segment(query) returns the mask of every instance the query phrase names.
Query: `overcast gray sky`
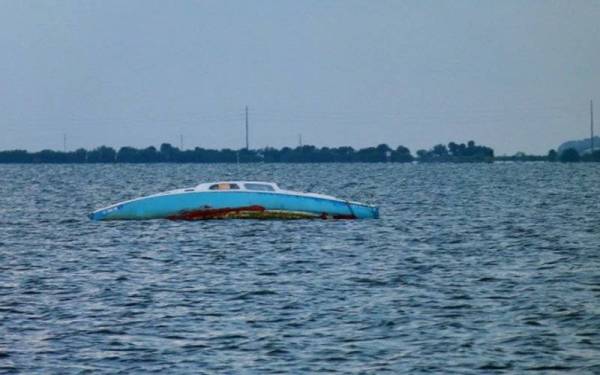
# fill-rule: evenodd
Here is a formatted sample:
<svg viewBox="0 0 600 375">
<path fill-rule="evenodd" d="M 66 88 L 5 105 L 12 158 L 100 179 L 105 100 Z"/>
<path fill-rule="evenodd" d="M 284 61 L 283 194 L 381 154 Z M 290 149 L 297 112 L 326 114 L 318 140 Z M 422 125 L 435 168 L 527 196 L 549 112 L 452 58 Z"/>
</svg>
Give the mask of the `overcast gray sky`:
<svg viewBox="0 0 600 375">
<path fill-rule="evenodd" d="M 63 133 L 67 133 L 67 148 L 130 145 L 138 147 L 169 142 L 177 146 L 182 133 L 185 147 L 243 147 L 243 106 L 250 106 L 251 147 L 297 145 L 300 132 L 306 144 L 333 146 L 406 145 L 413 151 L 440 143 L 471 140 L 495 147 L 497 154 L 518 152 L 543 153 L 565 140 L 588 136 L 590 98 L 596 98 L 600 120 L 600 1 L 150 1 L 48 1 L 1 0 L 0 9 L 0 149 L 63 149 Z"/>
</svg>

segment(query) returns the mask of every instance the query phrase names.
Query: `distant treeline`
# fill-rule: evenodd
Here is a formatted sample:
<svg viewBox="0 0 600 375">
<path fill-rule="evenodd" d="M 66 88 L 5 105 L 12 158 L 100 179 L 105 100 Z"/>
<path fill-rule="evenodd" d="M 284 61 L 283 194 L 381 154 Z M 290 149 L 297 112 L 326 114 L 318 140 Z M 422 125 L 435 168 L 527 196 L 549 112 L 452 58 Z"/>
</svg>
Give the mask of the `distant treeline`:
<svg viewBox="0 0 600 375">
<path fill-rule="evenodd" d="M 471 140 L 467 145 L 451 142 L 448 146 L 438 145 L 429 150 L 418 150 L 416 159 L 407 147 L 399 146 L 394 149 L 385 144 L 359 149 L 346 146 L 340 147 L 318 147 L 307 145 L 294 148 L 286 147 L 279 149 L 269 147 L 261 149 L 223 149 L 219 150 L 198 148 L 183 150 L 164 142 L 158 149 L 153 146 L 141 149 L 130 147 L 123 147 L 118 150 L 105 146 L 90 150 L 81 149 L 67 152 L 48 150 L 33 152 L 21 150 L 0 151 L 0 163 L 157 163 L 161 162 L 184 163 L 243 163 L 256 162 L 279 163 L 358 162 L 411 162 L 416 160 L 422 162 L 472 162 L 493 161 L 493 150 L 488 147 L 475 145 Z"/>
<path fill-rule="evenodd" d="M 484 146 L 476 145 L 474 141 L 470 141 L 465 145 L 464 143 L 458 144 L 454 142 L 450 142 L 447 146 L 442 144 L 438 144 L 429 150 L 417 150 L 417 160 L 421 162 L 492 162 L 494 159 L 494 149 Z"/>
<path fill-rule="evenodd" d="M 182 150 L 165 142 L 158 149 L 153 146 L 141 149 L 126 146 L 116 150 L 111 147 L 102 146 L 92 150 L 79 149 L 67 152 L 48 150 L 33 152 L 18 150 L 0 151 L 0 163 L 165 163 L 252 163 L 256 162 L 279 163 L 364 162 L 396 162 L 403 163 L 416 161 L 425 163 L 438 162 L 478 162 L 509 161 L 600 161 L 600 151 L 596 151 L 593 155 L 587 154 L 582 156 L 574 149 L 567 149 L 559 155 L 553 149 L 545 156 L 526 155 L 522 153 L 511 156 L 494 157 L 494 150 L 486 146 L 476 145 L 474 141 L 470 141 L 466 144 L 451 142 L 447 145 L 439 144 L 428 150 L 418 150 L 414 157 L 408 148 L 400 146 L 394 149 L 385 144 L 359 149 L 347 146 L 339 147 L 318 147 L 307 145 L 294 148 L 286 147 L 279 149 L 269 147 L 261 149 L 227 149 L 216 150 L 197 147 L 193 149 Z"/>
<path fill-rule="evenodd" d="M 580 154 L 575 148 L 567 148 L 559 154 L 555 152 L 552 155 L 552 149 L 547 157 L 553 161 L 557 160 L 563 162 L 600 162 L 600 150 L 592 152 L 588 152 Z"/>
<path fill-rule="evenodd" d="M 594 151 L 593 153 L 587 152 L 580 154 L 578 150 L 574 148 L 568 148 L 558 152 L 552 148 L 547 155 L 529 155 L 522 152 L 517 153 L 511 156 L 499 156 L 495 157 L 495 161 L 514 161 L 518 162 L 529 161 L 533 161 L 568 162 L 566 163 L 575 162 L 600 162 L 600 150 Z"/>
</svg>

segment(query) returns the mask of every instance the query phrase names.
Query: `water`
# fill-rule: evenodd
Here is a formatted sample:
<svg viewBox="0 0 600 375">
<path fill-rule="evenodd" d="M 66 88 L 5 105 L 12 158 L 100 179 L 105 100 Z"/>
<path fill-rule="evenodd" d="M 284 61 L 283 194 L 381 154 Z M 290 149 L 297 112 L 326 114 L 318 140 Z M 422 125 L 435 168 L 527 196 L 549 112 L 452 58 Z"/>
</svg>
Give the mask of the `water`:
<svg viewBox="0 0 600 375">
<path fill-rule="evenodd" d="M 600 173 L 595 165 L 533 164 L 497 164 L 487 165 L 163 165 L 0 165 L 0 372 L 42 373 L 243 373 L 523 373 L 600 373 Z M 306 189 L 380 204 L 381 220 L 333 221 L 90 222 L 85 215 L 93 209 L 120 200 L 215 179 L 239 177 L 279 181 L 284 187 Z"/>
</svg>

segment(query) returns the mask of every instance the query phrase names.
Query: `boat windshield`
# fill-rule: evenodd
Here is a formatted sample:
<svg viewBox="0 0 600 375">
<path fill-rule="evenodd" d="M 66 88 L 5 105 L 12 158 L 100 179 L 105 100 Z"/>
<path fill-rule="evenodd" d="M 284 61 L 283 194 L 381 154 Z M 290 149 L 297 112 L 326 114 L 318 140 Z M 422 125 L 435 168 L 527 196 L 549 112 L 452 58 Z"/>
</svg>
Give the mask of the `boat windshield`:
<svg viewBox="0 0 600 375">
<path fill-rule="evenodd" d="M 245 183 L 244 186 L 247 190 L 262 191 L 272 191 L 276 190 L 272 186 L 267 184 L 253 183 Z"/>
<path fill-rule="evenodd" d="M 217 184 L 211 185 L 209 188 L 209 190 L 238 190 L 239 188 L 240 187 L 236 184 L 232 183 L 219 183 Z"/>
</svg>

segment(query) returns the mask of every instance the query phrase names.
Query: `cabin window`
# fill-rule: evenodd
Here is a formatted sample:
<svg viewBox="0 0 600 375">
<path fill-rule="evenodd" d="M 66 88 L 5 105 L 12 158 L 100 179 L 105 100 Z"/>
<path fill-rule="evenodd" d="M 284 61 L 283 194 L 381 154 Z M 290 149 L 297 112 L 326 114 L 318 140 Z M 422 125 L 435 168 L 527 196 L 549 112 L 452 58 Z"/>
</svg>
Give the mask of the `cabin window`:
<svg viewBox="0 0 600 375">
<path fill-rule="evenodd" d="M 246 183 L 248 184 L 244 184 L 244 185 L 247 190 L 264 191 L 272 191 L 276 190 L 270 185 L 266 184 L 250 183 Z"/>
<path fill-rule="evenodd" d="M 220 183 L 218 184 L 210 185 L 209 190 L 238 190 L 239 188 L 240 187 L 236 184 L 230 183 Z"/>
</svg>

